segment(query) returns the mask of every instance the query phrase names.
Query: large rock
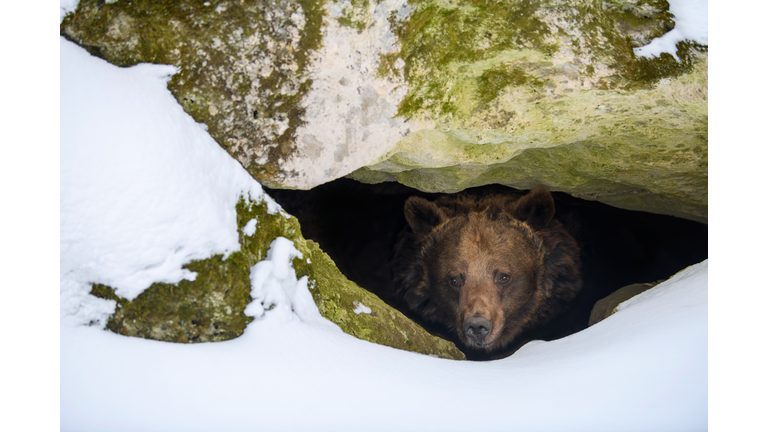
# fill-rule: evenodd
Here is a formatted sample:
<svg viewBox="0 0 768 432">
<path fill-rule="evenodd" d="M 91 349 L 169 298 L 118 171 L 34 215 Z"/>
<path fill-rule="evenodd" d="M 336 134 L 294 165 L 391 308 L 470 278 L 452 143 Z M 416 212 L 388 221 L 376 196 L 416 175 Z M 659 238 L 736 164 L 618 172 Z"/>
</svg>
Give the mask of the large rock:
<svg viewBox="0 0 768 432">
<path fill-rule="evenodd" d="M 464 355 L 452 343 L 431 335 L 402 314 L 344 277 L 326 254 L 314 242 L 303 239 L 297 219 L 284 213 L 269 213 L 266 203 L 241 200 L 236 207 L 241 249 L 225 258 L 220 255 L 204 260 L 191 262 L 186 268 L 197 273 L 195 281 L 183 280 L 177 284 L 155 283 L 131 301 L 116 296 L 112 288 L 102 285 L 93 285 L 92 294 L 117 301 L 116 311 L 106 324 L 109 330 L 125 335 L 179 343 L 210 342 L 227 340 L 239 336 L 253 319 L 243 312 L 251 301 L 250 268 L 265 258 L 272 241 L 279 236 L 288 238 L 302 255 L 302 259 L 294 258 L 293 265 L 298 277 L 307 276 L 311 293 L 322 316 L 336 324 L 345 332 L 364 340 L 396 348 L 445 358 L 464 359 Z M 254 218 L 258 226 L 252 234 L 244 228 Z"/>
<path fill-rule="evenodd" d="M 143 62 L 171 64 L 180 68 L 169 84 L 169 88 L 187 112 L 208 126 L 209 133 L 257 179 L 267 186 L 309 188 L 342 176 L 370 163 L 390 149 L 405 133 L 404 120 L 395 118 L 397 106 L 406 92 L 400 79 L 376 78 L 380 54 L 396 48 L 397 39 L 389 30 L 388 16 L 402 0 L 389 0 L 376 4 L 363 1 L 333 3 L 322 0 L 200 1 L 155 2 L 151 0 L 119 1 L 111 3 L 95 0 L 81 0 L 76 12 L 65 17 L 61 25 L 61 33 L 96 55 L 123 67 Z"/>
<path fill-rule="evenodd" d="M 399 114 L 410 119 L 434 121 L 432 128 L 415 128 L 377 163 L 351 174 L 358 180 L 373 182 L 392 180 L 426 191 L 452 192 L 493 182 L 525 189 L 543 187 L 629 209 L 638 209 L 705 221 L 707 214 L 707 49 L 687 43 L 678 44 L 679 63 L 669 54 L 652 60 L 635 57 L 631 48 L 646 44 L 672 26 L 665 2 L 579 1 L 512 2 L 437 3 L 418 3 L 408 20 L 394 26 L 403 47 L 397 55 L 405 60 L 405 77 L 410 89 L 400 106 Z"/>
<path fill-rule="evenodd" d="M 482 184 L 497 183 L 523 188 L 543 187 L 625 208 L 642 210 L 707 221 L 707 49 L 692 43 L 678 43 L 678 60 L 667 54 L 651 59 L 637 58 L 632 51 L 674 27 L 665 0 L 594 0 L 426 1 L 409 4 L 402 0 L 369 1 L 293 0 L 178 2 L 81 0 L 76 12 L 64 18 L 60 33 L 118 66 L 147 62 L 178 65 L 179 72 L 168 85 L 181 104 L 196 120 L 206 123 L 212 136 L 266 186 L 307 189 L 345 175 L 367 182 L 398 181 L 425 191 L 451 192 Z"/>
<path fill-rule="evenodd" d="M 620 288 L 611 294 L 597 301 L 591 311 L 588 326 L 592 326 L 616 313 L 619 305 L 624 302 L 654 287 L 664 280 L 650 283 L 637 283 Z"/>
</svg>

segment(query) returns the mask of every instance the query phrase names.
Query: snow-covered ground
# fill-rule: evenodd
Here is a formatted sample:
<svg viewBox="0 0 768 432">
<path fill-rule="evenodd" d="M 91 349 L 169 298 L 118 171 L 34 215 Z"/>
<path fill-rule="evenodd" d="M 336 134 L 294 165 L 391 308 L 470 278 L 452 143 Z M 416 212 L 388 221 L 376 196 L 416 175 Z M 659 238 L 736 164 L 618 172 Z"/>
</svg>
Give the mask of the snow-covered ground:
<svg viewBox="0 0 768 432">
<path fill-rule="evenodd" d="M 257 183 L 182 110 L 165 86 L 174 68 L 147 64 L 121 69 L 99 60 L 63 38 L 60 43 L 61 114 L 60 399 L 61 430 L 83 431 L 140 430 L 410 430 L 631 431 L 702 430 L 707 428 L 707 262 L 697 265 L 623 306 L 620 312 L 586 331 L 558 341 L 532 343 L 505 360 L 483 363 L 450 361 L 401 351 L 355 339 L 322 319 L 307 301 L 306 281 L 290 277 L 291 245 L 276 241 L 266 263 L 252 272 L 254 294 L 279 304 L 268 312 L 255 305 L 248 310 L 258 317 L 237 340 L 220 343 L 181 345 L 124 337 L 101 329 L 115 303 L 88 296 L 89 282 L 107 283 L 131 299 L 156 280 L 172 282 L 195 276 L 180 269 L 184 261 L 237 250 L 234 204 L 241 194 L 268 200 Z"/>
</svg>

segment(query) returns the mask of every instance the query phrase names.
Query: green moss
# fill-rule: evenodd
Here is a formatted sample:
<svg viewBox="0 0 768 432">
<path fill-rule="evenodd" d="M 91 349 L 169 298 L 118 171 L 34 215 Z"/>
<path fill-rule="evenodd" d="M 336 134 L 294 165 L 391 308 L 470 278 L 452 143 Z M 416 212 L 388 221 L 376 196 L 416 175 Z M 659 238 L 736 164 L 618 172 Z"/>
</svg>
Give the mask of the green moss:
<svg viewBox="0 0 768 432">
<path fill-rule="evenodd" d="M 604 77 L 597 88 L 630 90 L 652 88 L 660 79 L 676 77 L 691 71 L 694 60 L 699 52 L 707 51 L 705 47 L 685 42 L 678 44 L 678 55 L 680 62 L 676 61 L 673 56 L 665 53 L 659 58 L 646 59 L 635 55 L 633 49 L 647 44 L 674 28 L 674 23 L 667 0 L 639 0 L 635 2 L 620 0 L 611 0 L 604 3 L 602 14 L 595 14 L 594 19 L 585 20 L 581 30 L 587 35 L 588 48 L 603 62 L 615 71 L 612 75 Z M 580 9 L 580 13 L 591 13 L 589 9 Z M 587 72 L 592 74 L 595 68 Z"/>
<path fill-rule="evenodd" d="M 679 62 L 671 55 L 667 53 L 662 53 L 659 57 L 649 58 L 636 58 L 624 65 L 625 71 L 624 76 L 631 82 L 623 85 L 623 89 L 646 88 L 664 78 L 677 77 L 692 71 L 698 58 L 698 54 L 702 52 L 707 52 L 707 47 L 694 43 L 684 41 L 677 44 L 677 55 L 680 60 Z"/>
<path fill-rule="evenodd" d="M 322 315 L 339 326 L 344 331 L 361 339 L 401 349 L 436 355 L 446 358 L 461 359 L 465 357 L 452 344 L 430 335 L 399 312 L 388 306 L 376 296 L 358 287 L 341 275 L 327 255 L 312 241 L 306 241 L 307 252 L 313 264 L 308 264 L 304 261 L 294 261 L 297 274 L 307 274 L 311 280 L 319 281 L 311 291 Z M 365 305 L 371 309 L 371 314 L 357 314 L 353 311 L 358 303 Z"/>
<path fill-rule="evenodd" d="M 405 60 L 404 76 L 410 89 L 399 106 L 398 114 L 402 117 L 438 120 L 452 127 L 465 127 L 479 114 L 478 109 L 489 111 L 487 104 L 500 97 L 512 87 L 528 88 L 517 100 L 533 100 L 562 97 L 576 88 L 629 90 L 653 88 L 661 79 L 677 77 L 690 72 L 704 47 L 684 42 L 678 46 L 680 63 L 667 54 L 657 59 L 643 59 L 634 55 L 633 48 L 644 45 L 673 28 L 674 23 L 665 0 L 610 1 L 606 2 L 517 1 L 501 2 L 475 0 L 432 1 L 414 3 L 412 15 L 404 21 L 398 21 L 394 12 L 389 21 L 402 46 L 399 52 L 382 55 L 379 75 L 398 75 L 392 66 L 398 57 Z M 592 78 L 588 86 L 580 77 Z M 501 109 L 511 112 L 510 107 L 502 105 Z"/>
<path fill-rule="evenodd" d="M 395 76 L 398 74 L 397 69 L 395 65 L 399 57 L 399 53 L 395 52 L 380 54 L 379 65 L 377 68 L 377 78 L 382 78 L 388 76 L 388 75 Z"/>
<path fill-rule="evenodd" d="M 673 17 L 669 10 L 669 3 L 665 0 L 638 0 L 634 1 L 616 0 L 603 1 L 603 7 L 613 18 L 620 33 L 628 35 L 632 38 L 634 47 L 648 44 L 652 39 L 662 35 L 674 27 Z"/>
<path fill-rule="evenodd" d="M 549 28 L 536 14 L 540 2 L 531 1 L 499 2 L 489 0 L 475 0 L 460 2 L 420 2 L 411 5 L 413 10 L 409 19 L 399 22 L 393 12 L 390 21 L 391 27 L 401 42 L 401 49 L 397 56 L 405 61 L 404 76 L 411 89 L 399 106 L 398 115 L 408 118 L 423 111 L 436 111 L 440 116 L 458 112 L 455 102 L 451 100 L 451 81 L 455 78 L 444 72 L 459 64 L 466 64 L 490 58 L 510 49 L 537 49 L 550 55 L 556 51 L 557 44 L 547 40 L 550 33 Z M 393 68 L 386 66 L 378 70 L 380 74 L 388 73 L 397 74 Z M 392 64 L 391 59 L 382 56 L 381 64 L 386 65 Z"/>
<path fill-rule="evenodd" d="M 343 26 L 353 28 L 360 32 L 364 31 L 368 27 L 367 18 L 370 7 L 370 0 L 351 0 L 342 7 L 342 16 L 336 19 L 342 27 Z M 342 3 L 337 0 L 336 3 Z"/>
<path fill-rule="evenodd" d="M 477 83 L 480 101 L 486 103 L 496 98 L 501 91 L 508 86 L 521 86 L 528 85 L 532 87 L 543 87 L 544 83 L 540 80 L 532 77 L 526 73 L 523 69 L 517 67 L 501 66 L 484 71 L 478 78 Z"/>
</svg>

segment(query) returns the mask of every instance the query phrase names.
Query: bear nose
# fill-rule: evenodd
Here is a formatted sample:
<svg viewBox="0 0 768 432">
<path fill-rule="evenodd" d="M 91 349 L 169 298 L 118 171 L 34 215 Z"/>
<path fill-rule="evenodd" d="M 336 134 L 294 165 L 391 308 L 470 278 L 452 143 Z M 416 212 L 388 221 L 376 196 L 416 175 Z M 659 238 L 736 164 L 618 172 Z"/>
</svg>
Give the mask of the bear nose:
<svg viewBox="0 0 768 432">
<path fill-rule="evenodd" d="M 491 330 L 492 324 L 489 320 L 481 316 L 473 316 L 465 319 L 463 326 L 464 333 L 470 338 L 478 342 L 485 338 Z"/>
</svg>

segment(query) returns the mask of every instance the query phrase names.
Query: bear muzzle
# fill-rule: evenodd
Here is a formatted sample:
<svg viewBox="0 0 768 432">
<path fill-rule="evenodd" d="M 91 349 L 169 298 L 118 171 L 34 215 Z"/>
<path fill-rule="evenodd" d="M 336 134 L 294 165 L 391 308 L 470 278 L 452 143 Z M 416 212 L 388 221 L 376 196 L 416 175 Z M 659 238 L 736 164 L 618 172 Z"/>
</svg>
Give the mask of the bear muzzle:
<svg viewBox="0 0 768 432">
<path fill-rule="evenodd" d="M 463 331 L 466 340 L 470 345 L 481 346 L 479 347 L 490 345 L 491 341 L 486 339 L 491 332 L 493 326 L 491 321 L 484 317 L 476 314 L 475 316 L 469 317 L 464 320 L 463 327 Z"/>
</svg>

